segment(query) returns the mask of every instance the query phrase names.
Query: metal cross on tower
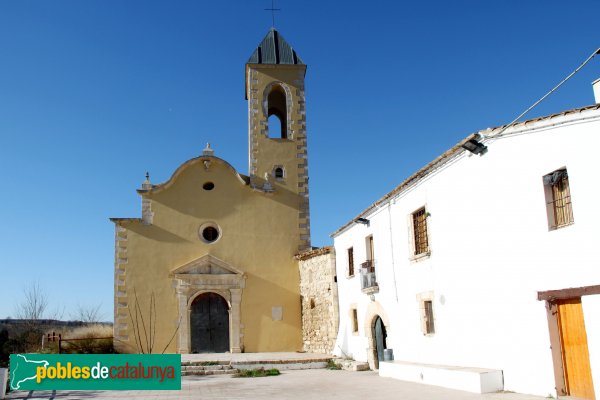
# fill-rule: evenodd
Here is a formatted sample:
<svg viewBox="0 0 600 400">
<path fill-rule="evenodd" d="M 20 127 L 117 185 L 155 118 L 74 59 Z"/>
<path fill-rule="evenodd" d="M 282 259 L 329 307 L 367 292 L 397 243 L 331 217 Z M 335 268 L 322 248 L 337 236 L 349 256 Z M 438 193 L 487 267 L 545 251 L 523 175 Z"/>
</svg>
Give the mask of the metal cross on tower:
<svg viewBox="0 0 600 400">
<path fill-rule="evenodd" d="M 270 11 L 271 11 L 272 15 L 272 26 L 274 29 L 275 25 L 275 11 L 280 11 L 282 10 L 278 8 L 274 8 L 274 0 L 270 1 L 272 2 L 271 8 L 266 8 L 263 10 Z"/>
</svg>

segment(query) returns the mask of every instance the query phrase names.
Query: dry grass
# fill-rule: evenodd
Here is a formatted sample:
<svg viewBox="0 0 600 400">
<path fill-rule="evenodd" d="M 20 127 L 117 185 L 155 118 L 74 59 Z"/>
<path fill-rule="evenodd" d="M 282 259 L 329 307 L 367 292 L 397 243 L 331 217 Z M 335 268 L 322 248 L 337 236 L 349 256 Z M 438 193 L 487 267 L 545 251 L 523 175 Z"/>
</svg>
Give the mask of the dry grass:
<svg viewBox="0 0 600 400">
<path fill-rule="evenodd" d="M 63 339 L 81 339 L 83 340 L 67 341 L 62 341 L 62 349 L 63 353 L 88 354 L 100 354 L 113 353 L 113 330 L 111 325 L 92 324 L 76 328 L 63 333 Z M 96 338 L 109 338 L 107 339 L 94 339 Z"/>
</svg>

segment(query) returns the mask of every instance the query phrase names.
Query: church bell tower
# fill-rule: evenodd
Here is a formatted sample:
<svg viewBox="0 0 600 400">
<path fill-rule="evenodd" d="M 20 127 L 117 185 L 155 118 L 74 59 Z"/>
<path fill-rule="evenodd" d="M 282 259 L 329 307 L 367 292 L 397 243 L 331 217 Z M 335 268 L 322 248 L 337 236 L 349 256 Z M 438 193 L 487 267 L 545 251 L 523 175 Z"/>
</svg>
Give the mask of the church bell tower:
<svg viewBox="0 0 600 400">
<path fill-rule="evenodd" d="M 248 102 L 249 144 L 249 173 L 252 187 L 273 188 L 274 194 L 283 193 L 292 193 L 297 200 L 298 211 L 299 251 L 310 249 L 310 223 L 305 103 L 304 80 L 307 66 L 276 29 L 271 28 L 249 59 L 245 67 L 246 89 L 246 98 Z"/>
</svg>

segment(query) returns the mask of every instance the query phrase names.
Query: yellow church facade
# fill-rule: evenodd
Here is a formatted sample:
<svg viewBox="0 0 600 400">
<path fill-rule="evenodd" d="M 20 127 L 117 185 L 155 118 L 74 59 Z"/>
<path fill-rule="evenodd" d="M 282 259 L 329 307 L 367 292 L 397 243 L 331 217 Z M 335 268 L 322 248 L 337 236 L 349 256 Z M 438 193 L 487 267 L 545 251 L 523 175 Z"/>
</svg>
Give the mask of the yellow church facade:
<svg viewBox="0 0 600 400">
<path fill-rule="evenodd" d="M 294 351 L 302 349 L 302 332 L 300 287 L 297 254 L 310 248 L 310 230 L 304 84 L 306 66 L 277 30 L 271 29 L 249 59 L 245 73 L 248 108 L 249 175 L 239 173 L 208 146 L 199 156 L 183 163 L 165 183 L 153 184 L 147 178 L 138 191 L 142 199 L 142 218 L 111 218 L 115 225 L 115 288 L 114 328 L 115 348 L 121 352 L 169 352 L 173 353 Z M 269 119 L 274 115 L 281 125 L 276 138 L 269 131 Z"/>
</svg>

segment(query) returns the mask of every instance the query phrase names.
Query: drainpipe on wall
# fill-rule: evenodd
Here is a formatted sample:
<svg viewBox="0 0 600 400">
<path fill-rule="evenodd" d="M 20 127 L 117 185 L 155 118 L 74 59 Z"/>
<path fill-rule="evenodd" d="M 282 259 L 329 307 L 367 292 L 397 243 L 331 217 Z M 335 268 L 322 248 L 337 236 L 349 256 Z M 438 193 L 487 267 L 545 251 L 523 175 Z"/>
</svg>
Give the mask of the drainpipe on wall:
<svg viewBox="0 0 600 400">
<path fill-rule="evenodd" d="M 394 248 L 393 243 L 394 245 L 393 234 L 392 226 L 391 207 L 392 203 L 390 200 L 388 203 L 388 214 L 389 220 L 388 222 L 390 234 L 390 239 L 391 257 L 392 271 L 393 275 L 394 285 L 396 301 L 398 302 L 398 291 L 396 281 L 395 267 L 394 256 Z"/>
</svg>

